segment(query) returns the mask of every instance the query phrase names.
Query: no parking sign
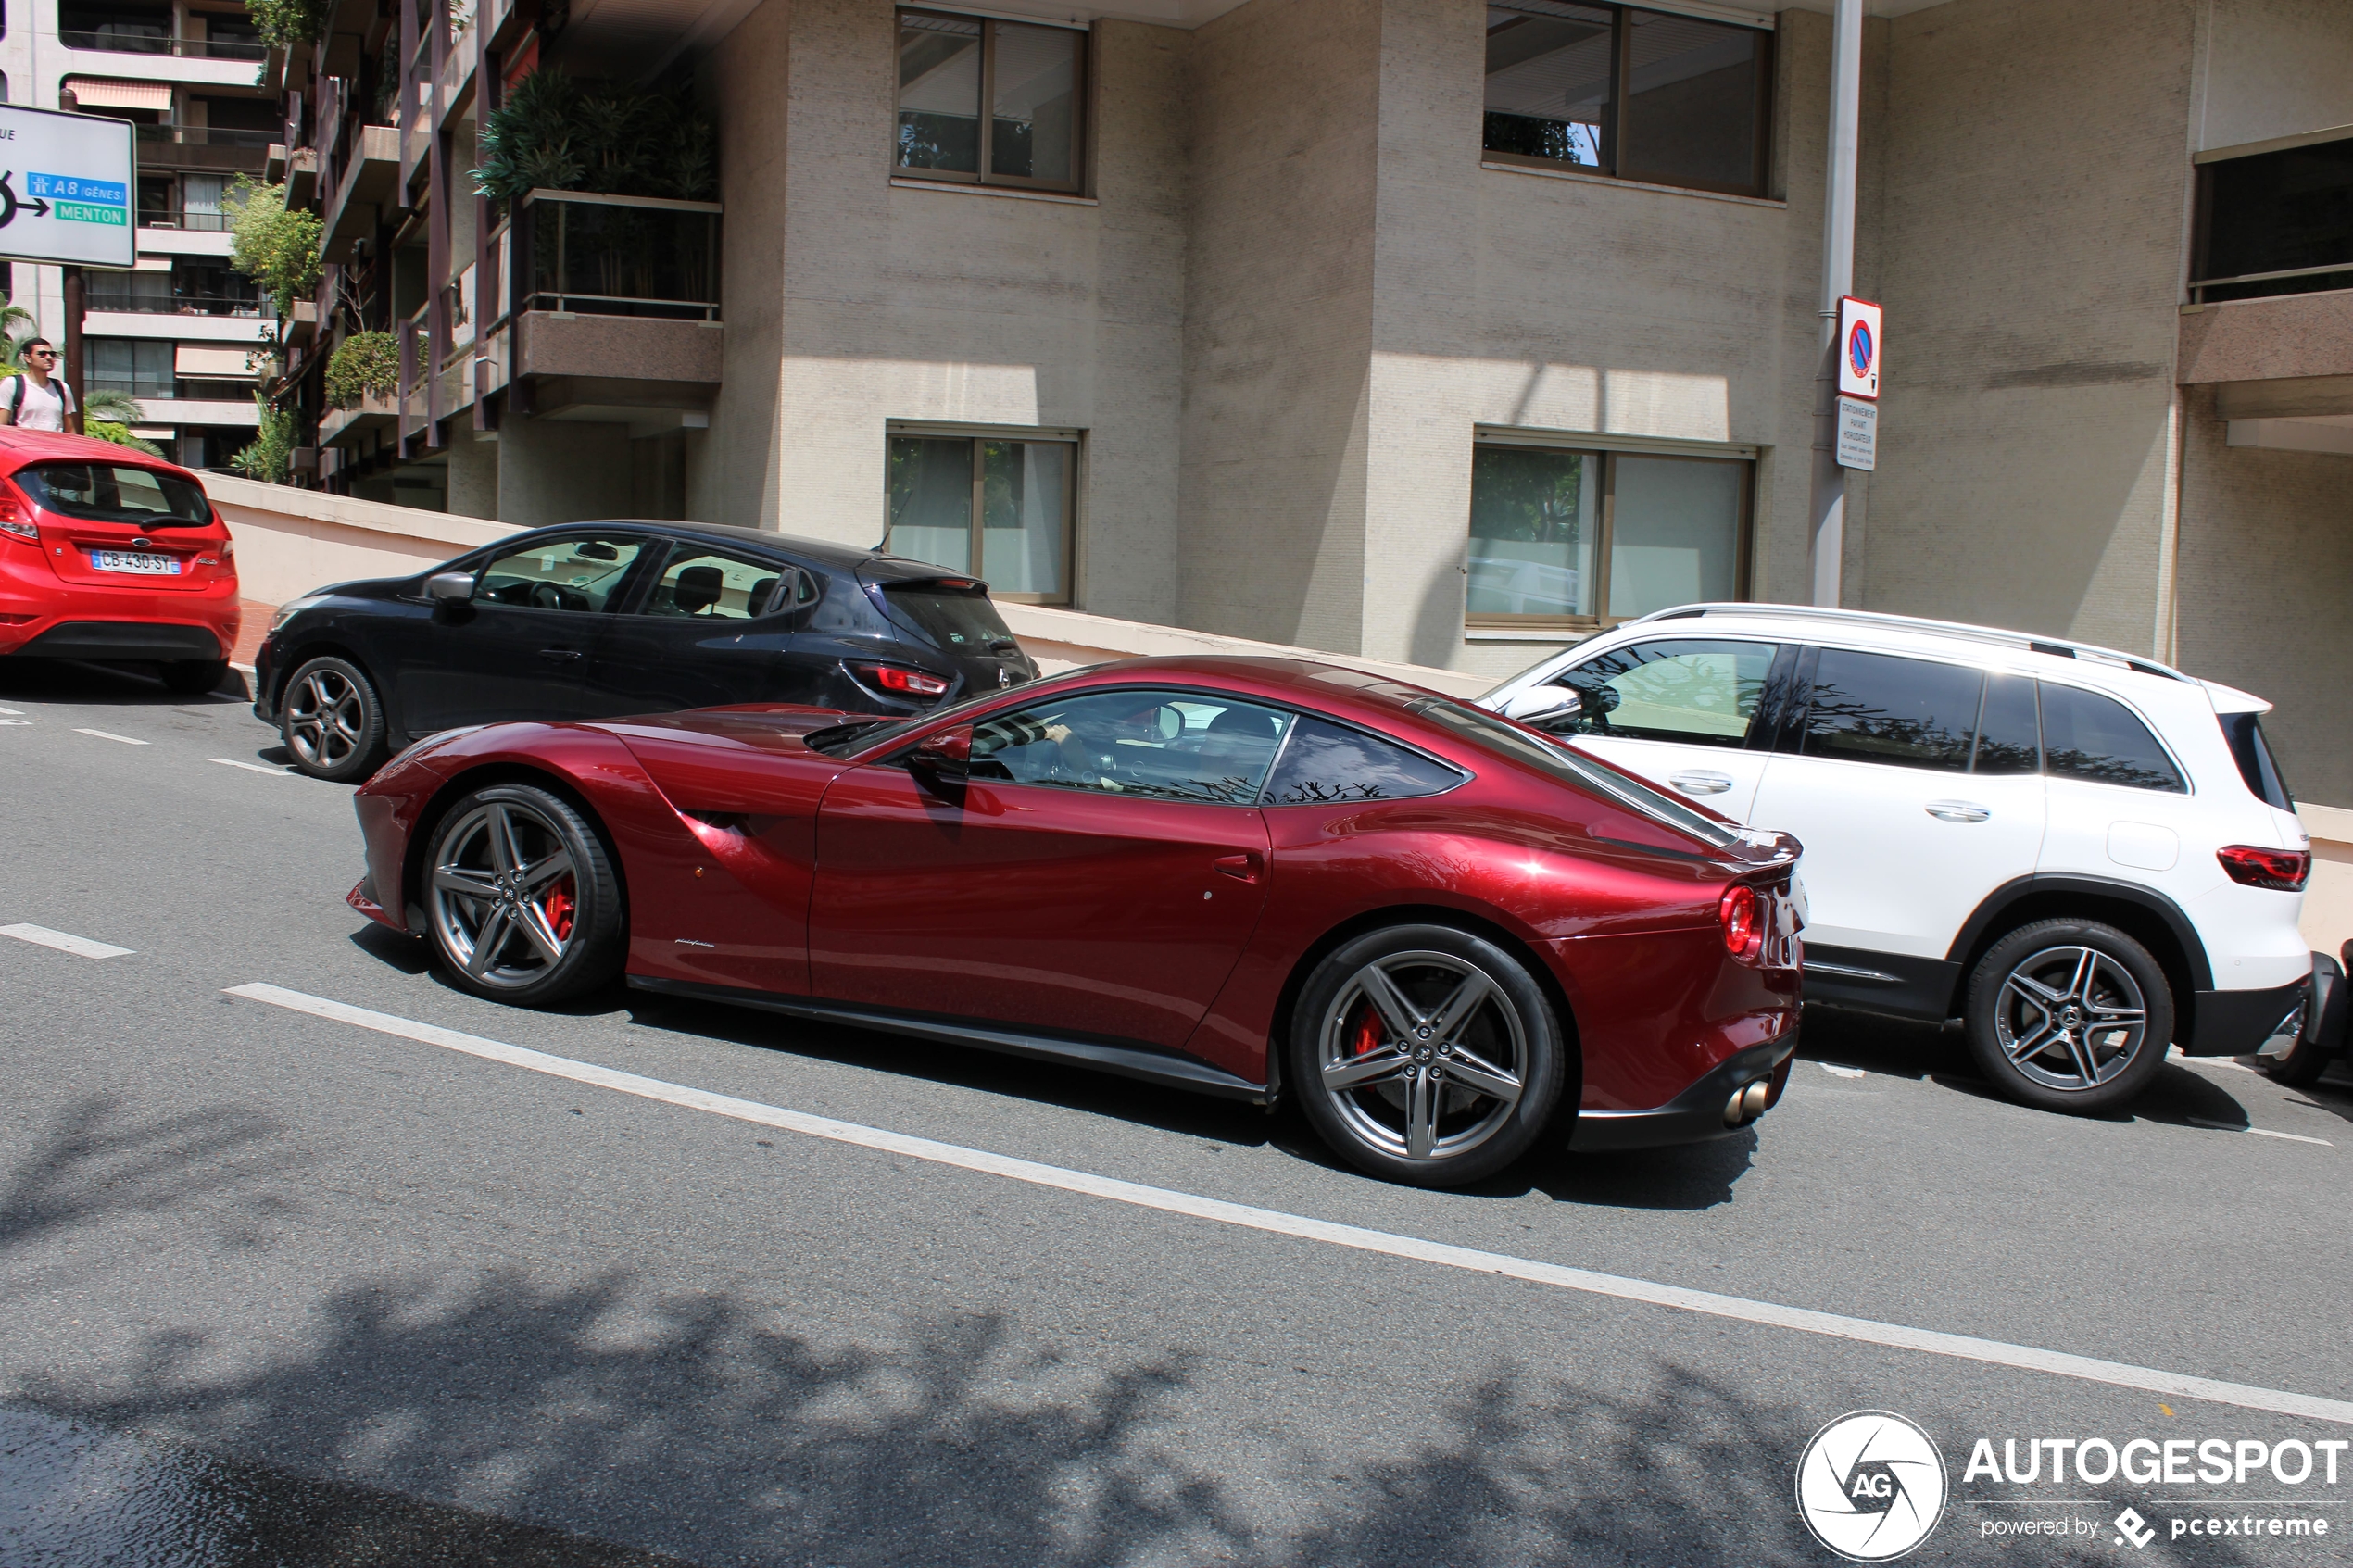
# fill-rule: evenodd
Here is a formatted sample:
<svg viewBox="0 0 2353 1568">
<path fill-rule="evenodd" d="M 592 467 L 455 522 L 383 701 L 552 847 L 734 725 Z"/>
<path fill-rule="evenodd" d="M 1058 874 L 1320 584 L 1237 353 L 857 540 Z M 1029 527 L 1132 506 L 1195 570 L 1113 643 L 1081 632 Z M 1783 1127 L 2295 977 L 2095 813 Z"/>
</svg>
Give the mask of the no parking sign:
<svg viewBox="0 0 2353 1568">
<path fill-rule="evenodd" d="M 1841 296 L 1839 315 L 1839 395 L 1874 399 L 1879 395 L 1881 345 L 1881 307 L 1852 296 Z"/>
</svg>

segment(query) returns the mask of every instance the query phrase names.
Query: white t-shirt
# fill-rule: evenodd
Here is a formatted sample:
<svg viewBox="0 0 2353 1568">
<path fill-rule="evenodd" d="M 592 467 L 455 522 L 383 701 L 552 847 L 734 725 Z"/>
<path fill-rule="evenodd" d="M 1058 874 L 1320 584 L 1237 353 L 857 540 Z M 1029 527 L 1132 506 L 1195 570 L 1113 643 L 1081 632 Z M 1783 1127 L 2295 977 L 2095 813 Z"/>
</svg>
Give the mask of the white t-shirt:
<svg viewBox="0 0 2353 1568">
<path fill-rule="evenodd" d="M 26 377 L 10 379 L 0 384 L 0 408 L 16 400 L 17 389 L 11 383 L 21 378 L 23 382 L 22 402 L 13 421 L 20 428 L 64 432 L 67 404 L 62 383 L 54 378 L 46 389 Z"/>
</svg>

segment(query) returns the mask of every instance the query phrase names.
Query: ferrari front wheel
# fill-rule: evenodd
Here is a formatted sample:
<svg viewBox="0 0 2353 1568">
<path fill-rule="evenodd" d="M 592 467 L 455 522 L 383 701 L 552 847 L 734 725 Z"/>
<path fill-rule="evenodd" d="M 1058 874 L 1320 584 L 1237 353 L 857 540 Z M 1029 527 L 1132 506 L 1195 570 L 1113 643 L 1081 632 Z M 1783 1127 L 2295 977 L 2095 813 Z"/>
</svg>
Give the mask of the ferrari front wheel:
<svg viewBox="0 0 2353 1568">
<path fill-rule="evenodd" d="M 431 940 L 452 978 L 461 988 L 491 999 L 524 1006 L 546 1005 L 590 991 L 617 978 L 623 967 L 624 938 L 620 883 L 599 834 L 572 805 L 547 789 L 505 783 L 471 792 L 442 815 L 429 847 L 423 891 Z"/>
<path fill-rule="evenodd" d="M 1416 1185 L 1451 1186 L 1482 1179 L 1523 1156 L 1542 1135 L 1562 1092 L 1567 1060 L 1562 1026 L 1545 992 L 1519 960 L 1487 939 L 1444 925 L 1403 925 L 1373 932 L 1343 944 L 1324 959 L 1303 986 L 1291 1027 L 1290 1077 L 1308 1119 L 1333 1150 L 1363 1171 Z"/>
</svg>

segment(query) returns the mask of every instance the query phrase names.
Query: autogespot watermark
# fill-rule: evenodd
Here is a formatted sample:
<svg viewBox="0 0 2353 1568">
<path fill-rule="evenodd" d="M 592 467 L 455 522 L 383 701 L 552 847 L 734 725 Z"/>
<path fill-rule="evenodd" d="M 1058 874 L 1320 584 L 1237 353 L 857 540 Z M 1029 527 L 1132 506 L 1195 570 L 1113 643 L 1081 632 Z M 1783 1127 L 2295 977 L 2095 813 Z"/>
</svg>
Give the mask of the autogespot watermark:
<svg viewBox="0 0 2353 1568">
<path fill-rule="evenodd" d="M 1809 1440 L 1797 1463 L 1796 1498 L 1800 1516 L 1819 1542 L 1839 1557 L 1864 1562 L 1885 1562 L 1909 1552 L 1936 1531 L 1952 1502 L 1977 1512 L 1975 1534 L 1989 1540 L 2043 1539 L 2138 1552 L 2161 1537 L 2174 1541 L 2221 1538 L 2342 1549 L 2340 1470 L 2353 1486 L 2352 1438 L 2009 1437 L 1972 1439 L 1956 1494 L 1940 1450 L 1924 1427 L 1891 1411 L 1858 1411 L 1829 1422 Z M 2085 1498 L 2083 1488 L 2120 1484 L 2134 1488 L 2228 1488 L 2212 1495 Z M 2000 1496 L 1968 1496 L 1976 1482 L 2007 1489 Z M 2078 1496 L 2039 1499 L 2033 1489 L 2057 1487 Z"/>
</svg>

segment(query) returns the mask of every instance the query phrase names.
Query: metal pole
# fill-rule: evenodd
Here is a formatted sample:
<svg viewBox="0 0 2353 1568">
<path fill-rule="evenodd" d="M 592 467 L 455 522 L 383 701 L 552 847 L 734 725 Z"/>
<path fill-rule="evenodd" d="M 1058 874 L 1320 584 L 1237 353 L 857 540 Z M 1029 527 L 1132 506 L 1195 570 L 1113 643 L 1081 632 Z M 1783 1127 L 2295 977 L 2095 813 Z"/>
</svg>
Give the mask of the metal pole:
<svg viewBox="0 0 2353 1568">
<path fill-rule="evenodd" d="M 1835 0 L 1824 221 L 1824 257 L 1821 300 L 1821 351 L 1818 373 L 1811 487 L 1809 558 L 1812 605 L 1835 608 L 1841 600 L 1845 472 L 1835 461 L 1839 300 L 1852 292 L 1859 104 L 1859 71 L 1863 11 L 1862 0 Z"/>
</svg>

